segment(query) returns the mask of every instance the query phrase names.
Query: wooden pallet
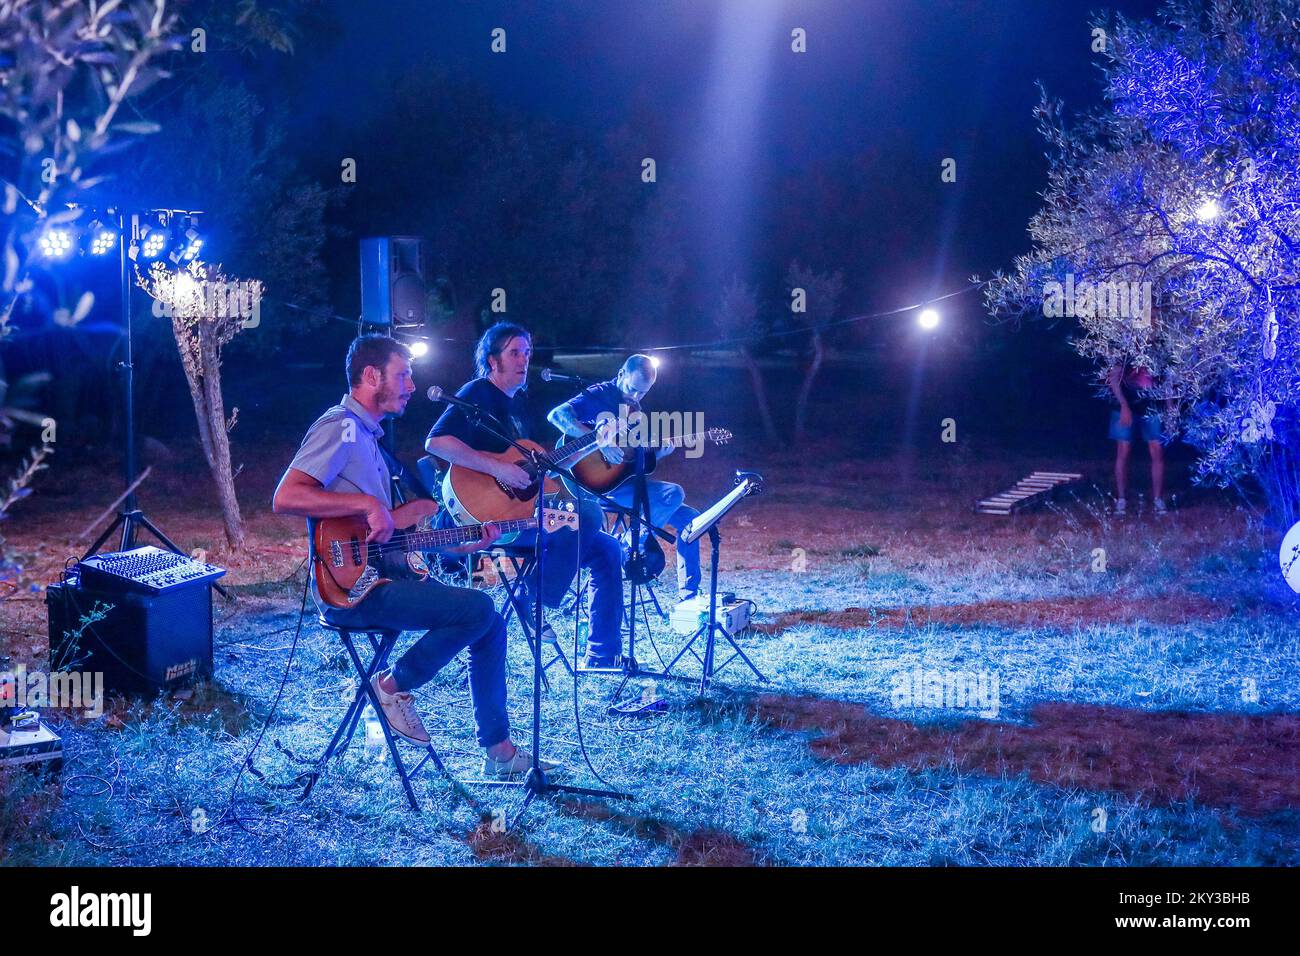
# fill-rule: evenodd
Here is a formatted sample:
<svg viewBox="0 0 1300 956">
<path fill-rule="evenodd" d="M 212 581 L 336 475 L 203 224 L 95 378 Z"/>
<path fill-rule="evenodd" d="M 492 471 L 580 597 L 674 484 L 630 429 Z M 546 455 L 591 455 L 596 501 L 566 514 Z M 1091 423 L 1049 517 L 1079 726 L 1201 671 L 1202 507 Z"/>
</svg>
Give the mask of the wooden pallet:
<svg viewBox="0 0 1300 956">
<path fill-rule="evenodd" d="M 1083 474 L 1045 471 L 1035 471 L 1004 492 L 978 501 L 975 506 L 976 513 L 998 515 L 1008 515 L 1040 505 L 1048 500 L 1059 490 L 1083 479 Z"/>
</svg>

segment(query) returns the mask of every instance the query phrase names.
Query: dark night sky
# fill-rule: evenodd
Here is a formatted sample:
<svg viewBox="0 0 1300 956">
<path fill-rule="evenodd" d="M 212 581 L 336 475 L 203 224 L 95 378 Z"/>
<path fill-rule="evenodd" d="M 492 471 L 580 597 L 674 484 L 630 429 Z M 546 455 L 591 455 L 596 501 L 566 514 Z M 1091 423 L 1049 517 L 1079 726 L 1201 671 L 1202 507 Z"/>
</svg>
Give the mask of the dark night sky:
<svg viewBox="0 0 1300 956">
<path fill-rule="evenodd" d="M 851 310 L 885 307 L 952 288 L 974 272 L 987 273 L 1026 249 L 1025 224 L 1045 183 L 1042 144 L 1032 125 L 1037 79 L 1076 110 L 1098 103 L 1098 57 L 1090 51 L 1089 13 L 1098 5 L 1082 0 L 903 0 L 687 0 L 564 2 L 553 0 L 395 0 L 382 4 L 329 0 L 340 33 L 330 42 L 304 38 L 293 69 L 301 84 L 303 135 L 310 135 L 326 112 L 345 142 L 319 145 L 347 153 L 346 131 L 381 106 L 388 77 L 433 62 L 481 85 L 503 103 L 592 135 L 642 116 L 652 116 L 667 140 L 645 144 L 664 176 L 684 176 L 697 197 L 699 253 L 743 263 L 764 227 L 763 212 L 779 179 L 866 154 L 860 186 L 866 195 L 887 195 L 888 222 L 862 223 L 881 235 L 880 263 L 848 262 L 849 272 L 880 273 L 849 284 L 859 295 L 889 300 L 847 302 Z M 1154 15 L 1156 0 L 1116 0 L 1108 7 L 1138 18 Z M 939 162 L 950 155 L 959 161 L 957 184 L 940 184 Z M 508 54 L 494 55 L 488 50 L 492 28 L 507 30 Z M 790 30 L 798 26 L 808 31 L 808 53 L 790 53 Z"/>
</svg>

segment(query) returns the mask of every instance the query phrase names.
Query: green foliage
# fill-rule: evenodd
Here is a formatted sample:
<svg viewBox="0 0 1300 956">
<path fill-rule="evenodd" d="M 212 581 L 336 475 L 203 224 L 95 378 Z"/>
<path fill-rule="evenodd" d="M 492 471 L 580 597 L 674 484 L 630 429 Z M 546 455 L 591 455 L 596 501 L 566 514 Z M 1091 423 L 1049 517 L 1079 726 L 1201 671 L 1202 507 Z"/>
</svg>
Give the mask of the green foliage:
<svg viewBox="0 0 1300 956">
<path fill-rule="evenodd" d="M 1035 249 L 1017 260 L 1013 275 L 997 277 L 987 292 L 989 306 L 1000 315 L 1042 314 L 1050 283 L 1149 283 L 1157 306 L 1149 321 L 1090 307 L 1080 310 L 1077 349 L 1097 361 L 1100 375 L 1121 362 L 1145 365 L 1158 377 L 1155 397 L 1170 402 L 1170 427 L 1181 422 L 1187 439 L 1201 450 L 1197 473 L 1204 480 L 1223 482 L 1252 474 L 1263 478 L 1278 517 L 1288 521 L 1300 516 L 1300 475 L 1295 458 L 1300 408 L 1300 88 L 1300 6 L 1293 0 L 1225 0 L 1207 5 L 1181 0 L 1167 4 L 1157 25 L 1118 19 L 1108 30 L 1105 71 L 1108 108 L 1070 128 L 1061 117 L 1061 105 L 1044 97 L 1037 114 L 1050 148 L 1050 178 L 1042 207 L 1029 226 Z"/>
<path fill-rule="evenodd" d="M 0 178 L 4 185 L 0 275 L 0 336 L 5 330 L 19 297 L 32 290 L 33 271 L 43 271 L 34 247 L 41 229 L 77 220 L 83 213 L 67 204 L 88 200 L 109 173 L 106 164 L 141 137 L 157 132 L 157 124 L 135 117 L 125 108 L 170 73 L 162 66 L 181 43 L 175 32 L 177 21 L 166 0 L 131 0 L 104 4 L 83 0 L 55 4 L 32 0 L 1 0 L 0 5 L 0 52 L 11 61 L 0 69 L 0 139 L 14 144 L 8 155 L 0 155 Z"/>
<path fill-rule="evenodd" d="M 54 452 L 50 445 L 43 445 L 33 451 L 21 465 L 17 474 L 9 479 L 0 501 L 0 521 L 4 521 L 15 504 L 33 493 L 32 484 L 37 474 L 49 467 L 43 460 Z M 0 534 L 0 602 L 30 583 L 24 572 L 27 556 L 8 551 L 4 536 Z"/>
<path fill-rule="evenodd" d="M 678 240 L 680 206 L 670 193 L 639 179 L 642 151 L 634 138 L 617 129 L 601 141 L 582 141 L 564 129 L 514 113 L 488 98 L 484 91 L 435 69 L 393 78 L 390 103 L 356 138 L 357 181 L 344 216 L 354 235 L 410 234 L 429 239 L 443 305 L 461 325 L 461 333 L 503 317 L 490 311 L 494 289 L 505 289 L 507 317 L 529 326 L 543 343 L 614 342 L 631 326 L 659 335 L 674 303 L 684 266 Z M 413 170 L 420 170 L 421 188 L 406 193 L 393 185 L 408 180 Z"/>
</svg>

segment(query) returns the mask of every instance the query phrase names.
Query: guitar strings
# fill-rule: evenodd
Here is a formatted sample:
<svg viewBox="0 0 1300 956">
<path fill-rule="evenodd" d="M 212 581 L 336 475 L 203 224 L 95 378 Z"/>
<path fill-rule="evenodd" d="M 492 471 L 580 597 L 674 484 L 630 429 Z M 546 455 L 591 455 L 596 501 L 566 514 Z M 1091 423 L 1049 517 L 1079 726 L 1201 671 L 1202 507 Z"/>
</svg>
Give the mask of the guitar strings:
<svg viewBox="0 0 1300 956">
<path fill-rule="evenodd" d="M 386 543 L 368 546 L 369 550 L 388 552 L 404 550 L 404 545 L 415 539 L 425 536 L 429 536 L 434 539 L 425 543 L 429 549 L 462 543 L 470 543 L 478 539 L 478 535 L 465 536 L 465 528 L 448 528 L 422 531 L 395 533 Z M 497 522 L 505 534 L 521 530 L 528 530 L 530 521 L 535 523 L 535 519 L 516 519 L 506 522 Z M 448 540 L 445 544 L 432 536 L 446 534 Z M 511 527 L 517 522 L 521 522 L 520 527 Z"/>
<path fill-rule="evenodd" d="M 477 535 L 473 536 L 464 536 L 468 528 L 455 527 L 450 528 L 397 532 L 386 543 L 375 545 L 368 545 L 368 550 L 389 553 L 408 550 L 405 545 L 422 536 L 429 536 L 434 539 L 424 543 L 424 546 L 431 550 L 441 547 L 472 542 L 478 539 Z M 536 527 L 536 518 L 531 517 L 494 522 L 506 534 L 532 529 Z M 437 539 L 436 535 L 445 535 L 449 540 L 443 543 Z M 340 544 L 350 544 L 350 541 L 339 541 Z"/>
</svg>

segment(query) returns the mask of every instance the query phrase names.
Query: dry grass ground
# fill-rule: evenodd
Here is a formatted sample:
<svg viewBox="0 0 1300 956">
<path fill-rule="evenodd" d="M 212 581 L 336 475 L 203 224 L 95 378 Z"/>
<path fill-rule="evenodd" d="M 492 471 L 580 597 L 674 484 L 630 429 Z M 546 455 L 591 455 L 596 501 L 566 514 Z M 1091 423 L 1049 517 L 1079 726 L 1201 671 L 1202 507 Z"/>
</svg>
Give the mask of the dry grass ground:
<svg viewBox="0 0 1300 956">
<path fill-rule="evenodd" d="M 217 602 L 217 680 L 184 699 L 116 704 L 99 722 L 60 717 L 70 756 L 62 782 L 9 776 L 0 825 L 0 855 L 16 863 L 561 864 L 1293 864 L 1299 861 L 1296 605 L 1276 569 L 1276 541 L 1229 497 L 1203 494 L 1169 516 L 1110 517 L 1089 485 L 1042 511 L 1006 520 L 972 514 L 974 500 L 1053 460 L 976 462 L 960 455 L 913 463 L 845 457 L 833 448 L 757 460 L 734 448 L 691 462 L 670 458 L 666 469 L 701 506 L 727 490 L 734 467 L 758 467 L 768 483 L 725 527 L 721 586 L 757 601 L 760 626 L 744 646 L 773 683 L 760 684 L 734 663 L 705 701 L 677 682 L 658 685 L 673 711 L 645 724 L 605 716 L 606 679 L 583 678 L 578 689 L 583 744 L 600 776 L 638 796 L 634 802 L 541 804 L 514 833 L 491 827 L 516 798 L 469 784 L 459 793 L 432 776 L 421 788 L 432 813 L 408 815 L 388 767 L 356 746 L 303 805 L 281 788 L 328 739 L 348 676 L 339 648 L 308 621 L 298 642 L 284 698 L 255 760 L 233 796 L 236 772 L 269 714 L 294 639 L 305 552 L 299 521 L 269 515 L 265 504 L 289 448 L 269 448 L 239 476 L 251 545 L 241 556 L 227 554 L 197 461 L 157 468 L 140 495 L 149 515 L 179 543 L 229 567 L 234 603 Z M 112 496 L 101 477 L 56 466 L 5 528 L 10 551 L 28 556 L 25 584 L 49 582 L 80 548 L 74 538 Z M 455 773 L 475 776 L 466 693 L 453 665 L 422 691 L 421 702 Z M 993 673 L 1000 679 L 997 715 L 898 698 L 898 681 L 918 670 L 940 674 Z M 38 665 L 47 654 L 42 596 L 29 589 L 0 602 L 0 639 L 19 662 Z M 599 782 L 585 765 L 567 679 L 543 701 L 548 747 L 585 785 Z M 527 655 L 516 639 L 509 662 L 512 717 L 522 727 L 529 704 Z M 1091 462 L 1089 478 L 1104 479 L 1106 462 Z M 571 621 L 556 620 L 563 640 L 572 639 Z M 217 825 L 195 832 L 196 811 Z M 675 642 L 656 624 L 656 643 Z"/>
</svg>

